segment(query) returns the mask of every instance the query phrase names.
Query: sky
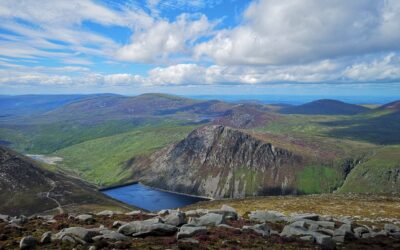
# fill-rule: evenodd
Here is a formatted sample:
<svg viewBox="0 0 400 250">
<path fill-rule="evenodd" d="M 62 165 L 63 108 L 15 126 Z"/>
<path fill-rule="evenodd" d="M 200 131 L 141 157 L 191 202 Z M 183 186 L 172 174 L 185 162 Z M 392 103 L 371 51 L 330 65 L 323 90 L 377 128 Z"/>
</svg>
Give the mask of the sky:
<svg viewBox="0 0 400 250">
<path fill-rule="evenodd" d="M 188 95 L 267 95 L 378 96 L 400 97 L 400 0 L 263 0 L 252 1 L 238 0 L 129 0 L 125 1 L 113 0 L 0 0 L 0 94 L 59 93 L 115 93 L 131 95 L 147 92 L 159 92 Z"/>
</svg>

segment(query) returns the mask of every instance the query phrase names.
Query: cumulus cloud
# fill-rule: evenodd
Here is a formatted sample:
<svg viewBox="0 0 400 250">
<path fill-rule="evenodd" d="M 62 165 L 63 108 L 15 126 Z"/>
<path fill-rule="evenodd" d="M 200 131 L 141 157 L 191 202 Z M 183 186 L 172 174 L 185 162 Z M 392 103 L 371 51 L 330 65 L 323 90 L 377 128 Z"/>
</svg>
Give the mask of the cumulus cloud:
<svg viewBox="0 0 400 250">
<path fill-rule="evenodd" d="M 131 38 L 132 43 L 122 47 L 117 51 L 116 56 L 119 59 L 127 61 L 140 62 L 154 62 L 157 60 L 166 60 L 172 53 L 184 52 L 190 48 L 197 39 L 210 33 L 215 24 L 209 21 L 205 15 L 194 15 L 182 14 L 177 17 L 176 21 L 172 23 L 164 19 L 156 20 L 148 27 L 136 30 Z"/>
<path fill-rule="evenodd" d="M 220 64 L 268 65 L 302 63 L 345 56 L 362 54 L 374 52 L 400 49 L 400 2 L 395 0 L 379 1 L 369 1 L 365 0 L 349 1 L 307 0 L 302 1 L 292 0 L 283 1 L 275 0 L 259 0 L 252 3 L 244 12 L 242 24 L 232 29 L 221 30 L 213 39 L 196 46 L 194 53 L 198 59 L 205 55 Z"/>
<path fill-rule="evenodd" d="M 10 68 L 7 70 L 0 70 L 0 84 L 15 84 L 46 85 L 50 84 L 67 85 L 112 86 L 157 86 L 180 85 L 209 85 L 242 84 L 249 85 L 275 83 L 328 83 L 387 82 L 400 81 L 400 58 L 398 54 L 390 53 L 379 58 L 372 57 L 361 62 L 355 61 L 349 62 L 345 60 L 325 60 L 299 65 L 275 66 L 277 65 L 249 66 L 225 65 L 215 65 L 205 66 L 192 63 L 171 65 L 164 67 L 157 67 L 150 70 L 144 75 L 126 73 L 112 74 L 105 74 L 93 73 L 86 67 L 67 66 L 63 67 L 24 67 L 0 60 L 0 65 Z"/>
<path fill-rule="evenodd" d="M 367 62 L 357 63 L 350 66 L 344 71 L 344 76 L 352 80 L 359 81 L 400 81 L 400 57 L 393 53 L 391 53 L 380 59 L 375 59 L 371 62 Z"/>
</svg>

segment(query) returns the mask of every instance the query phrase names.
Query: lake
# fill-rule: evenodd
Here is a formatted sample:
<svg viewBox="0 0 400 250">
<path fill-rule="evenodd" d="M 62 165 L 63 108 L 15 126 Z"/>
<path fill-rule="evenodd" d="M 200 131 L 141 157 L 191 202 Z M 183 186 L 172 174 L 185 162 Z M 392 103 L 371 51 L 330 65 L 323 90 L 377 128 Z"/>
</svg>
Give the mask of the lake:
<svg viewBox="0 0 400 250">
<path fill-rule="evenodd" d="M 139 183 L 110 189 L 103 190 L 102 192 L 107 195 L 115 199 L 133 206 L 147 210 L 152 212 L 157 211 L 164 209 L 169 209 L 182 207 L 188 205 L 195 203 L 199 201 L 206 200 L 205 198 L 190 196 L 182 194 L 173 193 L 150 188 Z"/>
</svg>

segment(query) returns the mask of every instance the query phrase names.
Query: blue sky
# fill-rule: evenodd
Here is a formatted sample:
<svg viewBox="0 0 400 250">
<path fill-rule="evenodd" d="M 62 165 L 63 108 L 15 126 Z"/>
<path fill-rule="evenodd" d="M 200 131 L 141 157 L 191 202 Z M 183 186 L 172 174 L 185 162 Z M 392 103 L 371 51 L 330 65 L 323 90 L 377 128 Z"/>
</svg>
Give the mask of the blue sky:
<svg viewBox="0 0 400 250">
<path fill-rule="evenodd" d="M 195 0 L 191 1 L 175 0 L 130 0 L 126 1 L 108 0 L 60 0 L 56 1 L 44 0 L 1 0 L 0 5 L 0 94 L 51 93 L 88 93 L 111 92 L 131 95 L 146 92 L 161 92 L 190 95 L 203 94 L 250 94 L 345 96 L 381 96 L 400 97 L 400 0 L 356 0 L 352 1 L 330 0 L 261 0 L 255 1 L 233 0 Z"/>
</svg>

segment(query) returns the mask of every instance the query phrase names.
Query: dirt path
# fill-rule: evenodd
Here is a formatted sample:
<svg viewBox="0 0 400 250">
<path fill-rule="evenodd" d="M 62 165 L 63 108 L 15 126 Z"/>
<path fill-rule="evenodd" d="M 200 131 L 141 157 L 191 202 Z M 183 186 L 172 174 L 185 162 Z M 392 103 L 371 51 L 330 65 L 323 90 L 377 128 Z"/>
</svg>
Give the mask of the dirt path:
<svg viewBox="0 0 400 250">
<path fill-rule="evenodd" d="M 54 180 L 49 180 L 51 181 L 52 188 L 46 193 L 46 197 L 49 199 L 53 200 L 57 205 L 57 209 L 59 210 L 59 214 L 63 214 L 64 212 L 64 211 L 60 203 L 54 198 L 50 197 L 51 192 L 57 187 L 56 182 L 52 181 Z"/>
</svg>

